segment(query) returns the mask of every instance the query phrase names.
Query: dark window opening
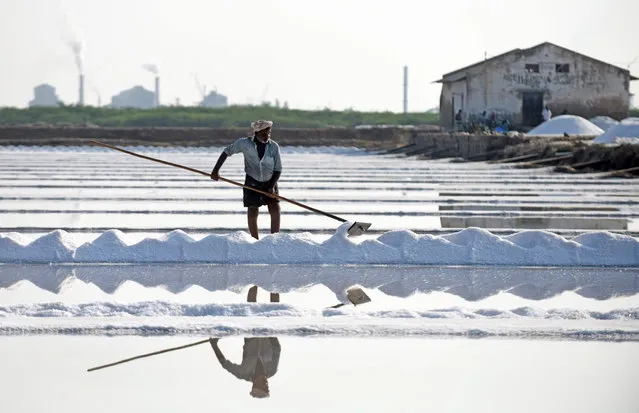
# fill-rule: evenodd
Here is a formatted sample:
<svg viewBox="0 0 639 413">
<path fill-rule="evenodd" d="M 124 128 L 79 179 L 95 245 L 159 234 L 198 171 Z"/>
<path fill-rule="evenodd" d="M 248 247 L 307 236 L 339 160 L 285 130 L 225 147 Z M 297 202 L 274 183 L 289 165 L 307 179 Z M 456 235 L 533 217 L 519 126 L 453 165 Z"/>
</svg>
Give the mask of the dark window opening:
<svg viewBox="0 0 639 413">
<path fill-rule="evenodd" d="M 534 73 L 538 73 L 540 72 L 540 68 L 539 64 L 526 64 L 525 67 L 526 72 Z"/>
<path fill-rule="evenodd" d="M 568 73 L 570 72 L 569 68 L 569 64 L 556 64 L 556 72 L 559 73 Z"/>
</svg>

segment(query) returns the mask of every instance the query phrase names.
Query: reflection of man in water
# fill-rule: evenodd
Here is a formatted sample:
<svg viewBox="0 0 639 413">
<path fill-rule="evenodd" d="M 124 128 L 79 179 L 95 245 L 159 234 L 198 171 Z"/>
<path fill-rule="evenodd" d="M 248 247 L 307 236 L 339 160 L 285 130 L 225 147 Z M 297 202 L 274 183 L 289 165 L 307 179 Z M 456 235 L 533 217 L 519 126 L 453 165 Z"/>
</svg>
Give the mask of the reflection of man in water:
<svg viewBox="0 0 639 413">
<path fill-rule="evenodd" d="M 279 362 L 281 347 L 277 338 L 273 337 L 265 338 L 245 338 L 244 341 L 242 361 L 241 364 L 234 364 L 225 358 L 218 345 L 218 339 L 214 338 L 210 338 L 210 343 L 221 366 L 236 377 L 247 381 L 252 382 L 251 396 L 259 398 L 269 397 L 270 393 L 269 390 L 268 379 L 276 374 Z M 247 299 L 248 302 L 256 302 L 257 290 L 257 286 L 253 286 L 249 291 Z M 271 293 L 271 302 L 279 302 L 279 294 Z"/>
</svg>

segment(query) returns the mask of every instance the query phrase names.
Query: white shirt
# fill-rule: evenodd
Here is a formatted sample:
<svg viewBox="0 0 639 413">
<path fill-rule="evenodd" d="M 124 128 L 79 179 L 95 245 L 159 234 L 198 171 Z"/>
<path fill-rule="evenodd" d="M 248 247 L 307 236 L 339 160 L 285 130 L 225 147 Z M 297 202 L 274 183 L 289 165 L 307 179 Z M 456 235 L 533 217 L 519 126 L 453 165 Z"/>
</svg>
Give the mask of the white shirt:
<svg viewBox="0 0 639 413">
<path fill-rule="evenodd" d="M 552 112 L 548 109 L 544 109 L 542 112 L 542 114 L 544 121 L 548 121 L 551 117 L 552 116 Z"/>
<path fill-rule="evenodd" d="M 252 137 L 247 137 L 239 139 L 224 149 L 224 152 L 229 156 L 241 152 L 244 156 L 245 170 L 246 174 L 250 176 L 254 179 L 261 182 L 266 182 L 270 180 L 274 171 L 282 171 L 282 166 L 279 145 L 274 141 L 269 139 L 266 145 L 265 152 L 263 157 L 260 161 L 257 150 L 257 146 Z"/>
<path fill-rule="evenodd" d="M 222 367 L 239 379 L 252 381 L 256 366 L 259 359 L 264 367 L 266 377 L 270 379 L 277 371 L 279 362 L 281 347 L 278 338 L 246 338 L 243 349 L 242 364 L 236 364 L 224 359 L 221 363 Z"/>
</svg>

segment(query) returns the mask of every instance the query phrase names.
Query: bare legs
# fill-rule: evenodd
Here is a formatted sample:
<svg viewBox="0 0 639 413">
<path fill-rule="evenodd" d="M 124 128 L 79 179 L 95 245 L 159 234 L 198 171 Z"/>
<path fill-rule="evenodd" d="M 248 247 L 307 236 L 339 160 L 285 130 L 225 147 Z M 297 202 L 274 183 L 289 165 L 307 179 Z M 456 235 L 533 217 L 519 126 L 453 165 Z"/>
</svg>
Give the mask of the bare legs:
<svg viewBox="0 0 639 413">
<path fill-rule="evenodd" d="M 247 296 L 247 302 L 257 302 L 257 295 L 258 287 L 256 286 L 252 286 L 249 290 Z M 273 303 L 278 303 L 280 302 L 280 298 L 279 293 L 270 293 L 270 302 Z"/>
<path fill-rule="evenodd" d="M 280 229 L 280 205 L 278 202 L 274 202 L 268 205 L 268 209 L 271 219 L 271 233 L 279 233 Z"/>
<path fill-rule="evenodd" d="M 249 231 L 252 237 L 256 239 L 259 239 L 258 229 L 257 224 L 257 220 L 259 212 L 259 207 L 248 207 L 247 215 L 248 221 L 248 225 Z"/>
<path fill-rule="evenodd" d="M 248 207 L 247 214 L 248 225 L 249 231 L 252 237 L 259 240 L 259 235 L 258 231 L 257 220 L 259 213 L 259 207 Z M 275 202 L 268 204 L 268 209 L 271 219 L 271 233 L 279 233 L 280 229 L 280 215 L 281 215 L 279 203 Z"/>
<path fill-rule="evenodd" d="M 247 215 L 249 231 L 252 237 L 256 239 L 259 239 L 257 220 L 259 213 L 259 207 L 248 207 Z M 280 207 L 279 203 L 275 202 L 268 205 L 268 209 L 271 219 L 271 233 L 278 233 L 280 230 Z M 248 290 L 247 302 L 256 302 L 257 296 L 257 286 L 253 286 Z M 279 293 L 270 292 L 270 303 L 280 303 L 280 297 Z"/>
</svg>

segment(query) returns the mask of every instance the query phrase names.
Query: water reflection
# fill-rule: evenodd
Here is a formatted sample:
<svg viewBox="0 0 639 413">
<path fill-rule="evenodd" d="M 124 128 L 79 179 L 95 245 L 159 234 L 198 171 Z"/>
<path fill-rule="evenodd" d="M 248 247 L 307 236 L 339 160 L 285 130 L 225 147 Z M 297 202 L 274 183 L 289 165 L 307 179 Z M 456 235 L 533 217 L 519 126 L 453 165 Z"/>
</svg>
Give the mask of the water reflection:
<svg viewBox="0 0 639 413">
<path fill-rule="evenodd" d="M 219 345 L 220 338 L 211 337 L 207 340 L 203 340 L 180 346 L 165 349 L 90 368 L 86 371 L 90 372 L 112 367 L 139 359 L 154 356 L 172 351 L 181 350 L 209 342 L 221 367 L 237 378 L 251 383 L 250 396 L 257 398 L 265 398 L 270 397 L 269 379 L 277 373 L 280 359 L 281 347 L 278 337 L 245 337 L 241 362 L 237 365 L 226 358 Z M 258 286 L 253 286 L 248 290 L 247 303 L 257 303 Z M 270 293 L 270 303 L 279 303 L 279 293 Z"/>
<path fill-rule="evenodd" d="M 218 345 L 219 339 L 211 337 L 210 342 L 217 359 L 222 367 L 238 379 L 247 381 L 252 383 L 250 395 L 257 398 L 264 398 L 270 396 L 270 392 L 268 380 L 277 373 L 279 363 L 281 348 L 279 340 L 274 337 L 253 337 L 249 338 L 244 338 L 242 360 L 240 364 L 236 364 L 229 361 L 224 355 Z M 249 289 L 247 296 L 247 302 L 256 302 L 258 286 L 254 286 Z M 279 293 L 270 293 L 270 302 L 279 302 Z"/>
<path fill-rule="evenodd" d="M 485 340 L 381 337 L 281 337 L 284 352 L 279 371 L 269 382 L 271 399 L 256 400 L 248 394 L 252 384 L 234 378 L 219 366 L 208 342 L 174 356 L 159 356 L 96 373 L 85 373 L 84 369 L 103 359 L 181 344 L 204 336 L 195 337 L 104 337 L 92 336 L 0 337 L 0 350 L 3 360 L 0 382 L 2 386 L 2 411 L 38 413 L 61 411 L 66 413 L 193 412 L 251 412 L 258 409 L 262 412 L 438 412 L 504 413 L 525 412 L 563 413 L 624 412 L 639 411 L 635 387 L 639 379 L 639 372 L 632 360 L 639 360 L 639 346 L 634 342 L 594 342 L 585 334 L 586 343 L 554 338 L 517 340 L 510 338 Z M 236 339 L 234 344 L 241 348 L 241 340 Z"/>
<path fill-rule="evenodd" d="M 243 354 L 241 364 L 235 364 L 226 359 L 218 345 L 219 338 L 210 339 L 210 343 L 221 366 L 234 376 L 241 380 L 245 380 L 252 383 L 250 395 L 257 398 L 264 398 L 270 396 L 270 392 L 268 380 L 277 373 L 281 349 L 281 347 L 278 339 L 274 337 L 253 337 L 244 339 Z"/>
<path fill-rule="evenodd" d="M 639 268 L 599 268 L 479 267 L 358 266 L 238 265 L 173 265 L 169 264 L 119 265 L 32 265 L 6 264 L 0 266 L 0 288 L 6 288 L 22 280 L 26 280 L 47 291 L 58 293 L 66 281 L 74 277 L 84 282 L 94 284 L 106 293 L 114 293 L 125 281 L 132 281 L 147 287 L 163 287 L 174 293 L 179 293 L 193 286 L 199 286 L 210 291 L 241 291 L 248 285 L 256 285 L 268 291 L 289 292 L 315 285 L 323 285 L 330 289 L 341 302 L 349 303 L 345 290 L 356 284 L 371 289 L 378 289 L 389 296 L 406 297 L 416 293 L 445 292 L 459 296 L 468 301 L 478 301 L 502 292 L 507 292 L 531 300 L 540 300 L 552 297 L 570 290 L 584 297 L 603 300 L 618 296 L 631 296 L 639 293 Z"/>
</svg>

